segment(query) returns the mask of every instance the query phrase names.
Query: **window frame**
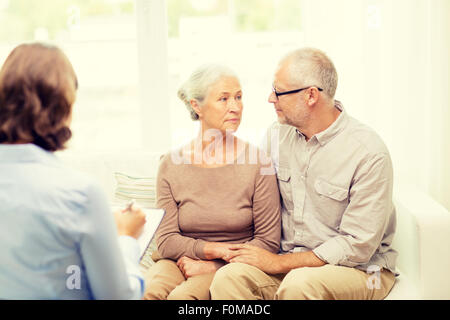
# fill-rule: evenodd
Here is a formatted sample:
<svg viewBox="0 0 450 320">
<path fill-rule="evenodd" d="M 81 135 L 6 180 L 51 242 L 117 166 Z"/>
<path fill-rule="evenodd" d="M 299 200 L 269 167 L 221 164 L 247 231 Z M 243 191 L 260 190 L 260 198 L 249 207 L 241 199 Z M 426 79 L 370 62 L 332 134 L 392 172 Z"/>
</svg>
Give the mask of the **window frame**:
<svg viewBox="0 0 450 320">
<path fill-rule="evenodd" d="M 139 88 L 139 100 L 141 112 L 141 122 L 143 138 L 143 149 L 150 150 L 157 152 L 167 152 L 167 146 L 171 144 L 170 127 L 169 91 L 168 38 L 168 30 L 167 7 L 166 0 L 136 0 L 137 32 Z"/>
</svg>

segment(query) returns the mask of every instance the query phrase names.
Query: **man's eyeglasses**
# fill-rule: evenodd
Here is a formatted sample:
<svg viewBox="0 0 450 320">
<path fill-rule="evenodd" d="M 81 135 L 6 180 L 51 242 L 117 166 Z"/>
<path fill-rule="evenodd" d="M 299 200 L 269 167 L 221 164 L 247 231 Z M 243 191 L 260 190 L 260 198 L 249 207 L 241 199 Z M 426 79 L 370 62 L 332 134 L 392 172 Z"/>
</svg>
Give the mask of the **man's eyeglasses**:
<svg viewBox="0 0 450 320">
<path fill-rule="evenodd" d="M 284 92 L 280 92 L 276 91 L 275 87 L 273 86 L 272 85 L 272 90 L 278 99 L 279 95 L 280 96 L 291 94 L 297 93 L 310 88 L 314 86 L 312 86 L 300 89 L 293 90 Z M 321 93 L 323 90 L 322 88 L 316 87 Z"/>
</svg>

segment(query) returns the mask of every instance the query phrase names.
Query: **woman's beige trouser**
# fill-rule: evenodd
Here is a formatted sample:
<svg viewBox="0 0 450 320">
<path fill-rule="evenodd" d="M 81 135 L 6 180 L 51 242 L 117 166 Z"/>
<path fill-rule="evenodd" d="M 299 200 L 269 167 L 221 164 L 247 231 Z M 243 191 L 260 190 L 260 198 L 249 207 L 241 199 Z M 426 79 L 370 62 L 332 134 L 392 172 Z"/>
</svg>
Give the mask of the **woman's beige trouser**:
<svg viewBox="0 0 450 320">
<path fill-rule="evenodd" d="M 145 280 L 146 288 L 143 299 L 148 300 L 210 300 L 209 288 L 215 273 L 203 274 L 186 279 L 174 261 L 166 259 L 161 259 L 148 269 L 145 275 Z"/>
</svg>

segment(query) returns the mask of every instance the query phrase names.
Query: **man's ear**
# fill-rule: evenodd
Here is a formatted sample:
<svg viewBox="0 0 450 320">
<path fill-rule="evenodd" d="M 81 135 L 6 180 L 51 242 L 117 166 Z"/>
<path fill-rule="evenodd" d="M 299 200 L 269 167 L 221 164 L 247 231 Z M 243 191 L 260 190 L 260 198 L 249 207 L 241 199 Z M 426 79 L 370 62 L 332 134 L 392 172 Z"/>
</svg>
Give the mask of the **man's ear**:
<svg viewBox="0 0 450 320">
<path fill-rule="evenodd" d="M 190 104 L 192 108 L 199 117 L 200 119 L 201 115 L 201 109 L 197 100 L 193 99 L 191 101 L 190 99 Z"/>
<path fill-rule="evenodd" d="M 307 104 L 311 107 L 317 103 L 319 99 L 319 95 L 320 93 L 318 89 L 314 87 L 312 87 L 307 90 L 306 98 L 307 96 Z"/>
</svg>

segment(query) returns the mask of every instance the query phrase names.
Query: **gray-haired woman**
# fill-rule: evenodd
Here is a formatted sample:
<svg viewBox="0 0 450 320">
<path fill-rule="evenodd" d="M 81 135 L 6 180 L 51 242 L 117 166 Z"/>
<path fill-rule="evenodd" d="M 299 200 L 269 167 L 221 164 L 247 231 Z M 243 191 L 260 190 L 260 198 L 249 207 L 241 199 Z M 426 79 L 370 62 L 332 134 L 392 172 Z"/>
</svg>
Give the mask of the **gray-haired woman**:
<svg viewBox="0 0 450 320">
<path fill-rule="evenodd" d="M 146 275 L 146 288 L 145 299 L 209 299 L 209 287 L 217 269 L 226 264 L 227 256 L 230 252 L 229 246 L 234 243 L 247 243 L 264 248 L 274 253 L 278 252 L 281 231 L 279 193 L 276 177 L 272 174 L 266 174 L 265 168 L 272 166 L 269 159 L 261 157 L 262 153 L 256 152 L 260 156 L 255 162 L 251 154 L 258 150 L 234 136 L 240 124 L 243 110 L 241 85 L 235 74 L 228 68 L 217 65 L 209 65 L 198 68 L 180 89 L 178 95 L 185 104 L 190 112 L 192 119 L 201 121 L 199 135 L 188 145 L 164 156 L 160 164 L 157 180 L 157 206 L 166 210 L 166 214 L 157 232 L 158 251 L 153 256 L 157 262 L 149 270 Z"/>
</svg>

